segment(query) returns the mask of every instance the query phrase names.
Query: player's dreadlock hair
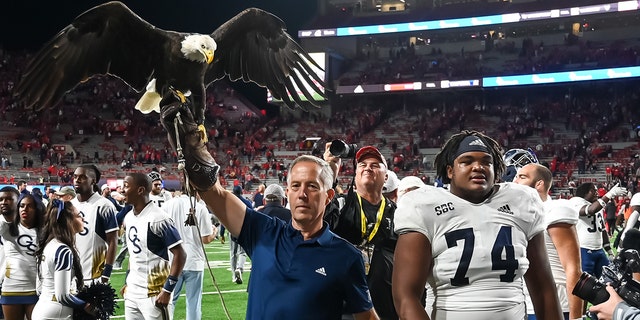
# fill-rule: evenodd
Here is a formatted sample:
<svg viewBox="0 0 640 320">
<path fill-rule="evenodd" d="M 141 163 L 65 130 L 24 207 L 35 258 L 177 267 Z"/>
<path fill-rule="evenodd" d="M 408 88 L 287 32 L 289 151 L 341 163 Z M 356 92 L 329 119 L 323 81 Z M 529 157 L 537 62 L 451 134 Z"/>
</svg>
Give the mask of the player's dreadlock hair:
<svg viewBox="0 0 640 320">
<path fill-rule="evenodd" d="M 594 183 L 588 182 L 586 182 L 581 184 L 576 188 L 575 195 L 575 196 L 579 197 L 584 198 L 586 197 L 588 193 L 596 187 Z"/>
<path fill-rule="evenodd" d="M 505 169 L 505 165 L 503 160 L 501 148 L 497 142 L 491 138 L 479 132 L 471 130 L 463 130 L 463 131 L 450 137 L 448 141 L 444 145 L 439 153 L 436 155 L 434 163 L 436 170 L 437 178 L 441 179 L 443 183 L 451 183 L 447 173 L 447 167 L 453 164 L 453 162 L 458 155 L 456 154 L 462 141 L 469 136 L 474 136 L 480 139 L 485 145 L 489 154 L 493 157 L 494 175 L 496 178 L 501 177 Z"/>
</svg>

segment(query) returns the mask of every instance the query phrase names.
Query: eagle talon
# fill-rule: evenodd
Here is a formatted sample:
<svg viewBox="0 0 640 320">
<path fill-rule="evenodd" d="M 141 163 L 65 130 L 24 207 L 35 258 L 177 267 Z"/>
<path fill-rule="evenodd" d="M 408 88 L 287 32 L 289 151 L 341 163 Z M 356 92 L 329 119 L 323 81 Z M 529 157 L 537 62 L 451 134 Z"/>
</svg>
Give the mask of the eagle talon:
<svg viewBox="0 0 640 320">
<path fill-rule="evenodd" d="M 179 90 L 172 88 L 170 88 L 170 89 L 174 95 L 174 96 L 180 100 L 180 102 L 184 104 L 186 101 L 186 96 Z"/>
<path fill-rule="evenodd" d="M 201 139 L 205 145 L 208 141 L 208 139 L 207 135 L 206 130 L 203 124 L 201 124 L 197 126 L 197 130 L 200 134 L 201 135 Z"/>
</svg>

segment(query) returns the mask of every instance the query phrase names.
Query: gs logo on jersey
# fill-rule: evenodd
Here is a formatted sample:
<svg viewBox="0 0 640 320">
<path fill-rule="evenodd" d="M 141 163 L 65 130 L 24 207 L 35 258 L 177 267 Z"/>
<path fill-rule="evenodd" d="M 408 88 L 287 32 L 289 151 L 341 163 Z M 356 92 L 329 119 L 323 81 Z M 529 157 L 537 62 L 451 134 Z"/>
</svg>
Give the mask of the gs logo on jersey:
<svg viewBox="0 0 640 320">
<path fill-rule="evenodd" d="M 452 202 L 447 202 L 449 203 L 442 204 L 435 207 L 435 212 L 438 216 L 448 212 L 454 210 L 454 207 Z"/>
<path fill-rule="evenodd" d="M 20 235 L 17 239 L 17 244 L 25 250 L 25 253 L 31 256 L 35 256 L 35 251 L 37 250 L 37 246 L 34 242 L 34 240 L 30 235 L 22 234 L 24 235 Z"/>
<path fill-rule="evenodd" d="M 79 213 L 80 215 L 83 219 L 83 224 L 86 226 L 84 226 L 82 231 L 78 234 L 81 236 L 85 236 L 88 235 L 89 231 L 87 225 L 88 227 L 89 222 L 85 219 L 85 215 L 81 210 Z"/>
<path fill-rule="evenodd" d="M 131 244 L 134 248 L 132 248 L 132 252 L 136 254 L 140 253 L 142 250 L 139 244 L 141 240 L 138 237 L 138 231 L 136 227 L 132 226 L 129 230 L 127 236 Z"/>
</svg>

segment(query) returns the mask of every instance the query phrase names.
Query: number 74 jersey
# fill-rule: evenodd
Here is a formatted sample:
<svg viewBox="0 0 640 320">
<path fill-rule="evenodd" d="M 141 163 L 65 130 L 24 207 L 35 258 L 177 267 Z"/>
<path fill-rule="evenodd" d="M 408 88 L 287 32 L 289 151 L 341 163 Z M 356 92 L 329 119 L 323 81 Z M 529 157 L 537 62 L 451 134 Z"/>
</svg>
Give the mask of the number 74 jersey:
<svg viewBox="0 0 640 320">
<path fill-rule="evenodd" d="M 536 191 L 532 188 L 511 183 L 502 183 L 485 202 L 474 204 L 456 196 L 444 189 L 427 186 L 410 192 L 402 197 L 395 212 L 395 231 L 399 234 L 410 232 L 419 232 L 426 236 L 432 247 L 432 270 L 428 279 L 435 296 L 433 307 L 435 319 L 444 318 L 454 319 L 467 316 L 473 311 L 475 319 L 484 319 L 483 314 L 490 319 L 514 319 L 524 314 L 524 300 L 522 278 L 530 265 L 526 255 L 528 241 L 545 229 L 542 203 Z"/>
</svg>

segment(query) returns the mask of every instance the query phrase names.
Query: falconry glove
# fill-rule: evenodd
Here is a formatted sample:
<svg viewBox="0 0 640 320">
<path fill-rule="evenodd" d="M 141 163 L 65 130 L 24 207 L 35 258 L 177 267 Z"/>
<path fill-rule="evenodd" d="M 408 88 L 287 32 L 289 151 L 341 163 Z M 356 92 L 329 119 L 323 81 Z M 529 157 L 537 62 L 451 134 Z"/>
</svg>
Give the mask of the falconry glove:
<svg viewBox="0 0 640 320">
<path fill-rule="evenodd" d="M 220 166 L 216 162 L 209 152 L 204 141 L 204 135 L 198 128 L 187 102 L 183 103 L 177 101 L 161 107 L 161 122 L 168 134 L 168 139 L 178 156 L 178 162 L 184 165 L 187 182 L 199 191 L 205 191 L 211 188 L 216 182 Z"/>
</svg>

